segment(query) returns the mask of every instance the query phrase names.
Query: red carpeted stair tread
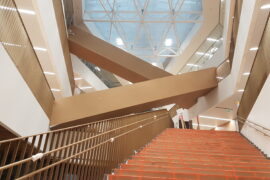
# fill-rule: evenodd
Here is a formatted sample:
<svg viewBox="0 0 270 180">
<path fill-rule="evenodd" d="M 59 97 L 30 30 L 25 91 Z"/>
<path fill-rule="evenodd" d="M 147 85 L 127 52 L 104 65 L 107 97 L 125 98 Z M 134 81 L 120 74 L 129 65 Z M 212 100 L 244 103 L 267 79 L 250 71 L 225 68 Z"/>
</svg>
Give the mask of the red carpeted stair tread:
<svg viewBox="0 0 270 180">
<path fill-rule="evenodd" d="M 240 163 L 234 164 L 222 165 L 214 163 L 213 164 L 207 163 L 197 163 L 197 164 L 193 162 L 189 163 L 182 162 L 178 163 L 162 162 L 144 161 L 129 160 L 127 164 L 130 165 L 143 165 L 148 166 L 146 165 L 153 166 L 172 167 L 183 167 L 192 168 L 211 169 L 215 169 L 230 170 L 255 171 L 270 172 L 270 164 L 268 167 L 263 164 L 259 166 L 258 164 L 249 164 L 251 163 L 241 164 Z"/>
<path fill-rule="evenodd" d="M 240 180 L 257 179 L 270 179 L 270 161 L 265 158 L 260 151 L 259 151 L 237 132 L 215 131 L 189 130 L 167 129 L 143 149 L 135 155 L 126 164 L 122 164 L 120 168 L 115 170 L 113 175 L 108 176 L 108 180 L 164 180 L 189 179 L 212 180 L 225 180 L 236 179 Z"/>
<path fill-rule="evenodd" d="M 193 179 L 200 180 L 262 180 L 265 178 L 251 177 L 245 177 L 237 176 L 231 177 L 225 176 L 221 177 L 223 176 L 192 176 L 192 175 L 188 177 L 188 175 L 184 175 L 187 177 L 175 178 L 168 178 L 154 177 L 140 176 L 122 175 L 109 175 L 108 178 L 108 180 L 189 180 Z"/>
<path fill-rule="evenodd" d="M 211 179 L 216 180 L 227 179 L 240 179 L 240 176 L 243 180 L 246 179 L 255 179 L 253 178 L 262 179 L 266 177 L 260 177 L 240 175 L 219 175 L 207 174 L 195 173 L 181 172 L 183 173 L 177 172 L 163 172 L 153 171 L 135 170 L 129 170 L 117 169 L 119 170 L 115 170 L 115 175 L 126 175 L 133 176 L 152 177 L 168 178 L 185 179 Z"/>
</svg>

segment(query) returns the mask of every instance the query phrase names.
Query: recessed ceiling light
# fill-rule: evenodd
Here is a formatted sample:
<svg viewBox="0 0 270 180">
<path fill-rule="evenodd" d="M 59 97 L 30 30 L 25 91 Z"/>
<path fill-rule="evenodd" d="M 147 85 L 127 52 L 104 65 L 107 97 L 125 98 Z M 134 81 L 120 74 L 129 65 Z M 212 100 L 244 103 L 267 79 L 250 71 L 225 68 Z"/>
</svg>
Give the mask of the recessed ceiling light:
<svg viewBox="0 0 270 180">
<path fill-rule="evenodd" d="M 202 52 L 196 52 L 197 55 L 204 55 L 204 53 Z"/>
<path fill-rule="evenodd" d="M 79 77 L 78 78 L 74 78 L 75 82 L 77 80 L 82 80 L 84 78 Z"/>
<path fill-rule="evenodd" d="M 60 92 L 62 90 L 53 88 L 52 87 L 51 91 L 56 92 Z"/>
<path fill-rule="evenodd" d="M 168 38 L 170 39 L 166 39 L 164 43 L 166 47 L 167 46 L 171 46 L 172 44 L 172 39 Z"/>
<path fill-rule="evenodd" d="M 207 41 L 214 42 L 218 42 L 220 40 L 213 38 L 207 38 Z"/>
<path fill-rule="evenodd" d="M 216 52 L 218 49 L 217 47 L 213 47 L 210 51 L 212 53 Z"/>
<path fill-rule="evenodd" d="M 8 46 L 21 47 L 22 45 L 10 43 L 8 42 L 0 42 L 1 43 L 4 45 Z"/>
<path fill-rule="evenodd" d="M 33 46 L 34 50 L 41 51 L 45 51 L 43 52 L 47 51 L 47 49 L 40 47 L 34 47 Z"/>
<path fill-rule="evenodd" d="M 270 4 L 266 4 L 262 6 L 261 5 L 261 9 L 270 9 Z"/>
<path fill-rule="evenodd" d="M 55 73 L 53 72 L 49 72 L 45 71 L 44 74 L 49 75 L 55 75 Z"/>
<path fill-rule="evenodd" d="M 243 73 L 244 76 L 246 76 L 250 75 L 250 72 L 247 72 Z"/>
<path fill-rule="evenodd" d="M 22 9 L 18 9 L 19 12 L 22 13 L 31 15 L 35 15 L 35 12 L 31 10 Z"/>
<path fill-rule="evenodd" d="M 80 87 L 78 88 L 84 90 L 85 89 L 89 89 L 94 88 L 90 86 L 86 86 L 84 87 Z"/>
<path fill-rule="evenodd" d="M 35 12 L 30 10 L 22 9 L 18 9 L 19 12 L 22 13 L 31 15 L 35 15 Z M 16 8 L 5 6 L 0 6 L 0 9 L 5 10 L 12 11 L 16 11 L 18 10 Z"/>
<path fill-rule="evenodd" d="M 193 64 L 188 63 L 187 66 L 200 67 L 199 65 Z"/>
<path fill-rule="evenodd" d="M 248 50 L 252 51 L 257 51 L 258 49 L 258 47 L 253 47 Z"/>
<path fill-rule="evenodd" d="M 217 117 L 207 116 L 200 115 L 199 117 L 202 118 L 211 119 L 218 120 L 231 121 L 232 121 L 232 119 L 222 118 Z"/>
<path fill-rule="evenodd" d="M 197 52 L 196 53 L 197 55 L 201 55 L 208 56 L 212 57 L 213 55 L 209 53 Z"/>
<path fill-rule="evenodd" d="M 101 69 L 100 68 L 96 66 L 95 68 L 97 71 L 101 71 Z"/>
<path fill-rule="evenodd" d="M 244 89 L 238 89 L 240 90 L 236 90 L 239 92 L 244 92 Z"/>
<path fill-rule="evenodd" d="M 221 80 L 225 79 L 222 77 L 216 77 L 217 79 Z"/>
<path fill-rule="evenodd" d="M 199 126 L 204 127 L 216 128 L 218 126 L 209 125 L 203 124 L 199 124 L 200 125 Z M 198 126 L 198 125 L 197 123 L 193 123 L 192 125 Z"/>
<path fill-rule="evenodd" d="M 154 62 L 150 63 L 154 66 L 158 66 L 156 62 Z"/>
<path fill-rule="evenodd" d="M 123 40 L 120 38 L 116 38 L 116 44 L 121 46 L 124 45 Z"/>
</svg>

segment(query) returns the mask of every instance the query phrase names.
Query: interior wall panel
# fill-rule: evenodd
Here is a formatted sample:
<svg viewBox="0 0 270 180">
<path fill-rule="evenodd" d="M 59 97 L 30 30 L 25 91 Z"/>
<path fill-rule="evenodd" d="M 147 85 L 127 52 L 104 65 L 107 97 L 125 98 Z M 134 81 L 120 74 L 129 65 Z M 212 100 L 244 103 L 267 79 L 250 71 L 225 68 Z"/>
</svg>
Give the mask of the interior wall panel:
<svg viewBox="0 0 270 180">
<path fill-rule="evenodd" d="M 0 35 L 0 40 L 2 44 L 11 58 L 27 84 L 49 118 L 52 111 L 52 107 L 54 100 L 54 98 L 51 91 L 39 62 L 25 29 L 18 12 L 9 9 L 1 8 L 0 11 L 0 16 L 1 28 Z M 0 0 L 0 6 L 16 9 L 16 6 L 12 0 Z"/>
</svg>

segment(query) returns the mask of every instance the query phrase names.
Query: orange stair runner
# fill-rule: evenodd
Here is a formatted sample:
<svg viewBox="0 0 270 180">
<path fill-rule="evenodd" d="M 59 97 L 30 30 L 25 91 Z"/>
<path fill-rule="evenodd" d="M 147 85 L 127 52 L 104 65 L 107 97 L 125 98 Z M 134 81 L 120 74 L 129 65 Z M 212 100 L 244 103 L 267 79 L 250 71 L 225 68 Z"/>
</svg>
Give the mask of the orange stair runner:
<svg viewBox="0 0 270 180">
<path fill-rule="evenodd" d="M 270 161 L 268 160 L 252 145 L 237 132 L 219 131 L 185 130 L 173 129 L 167 129 L 141 151 L 132 157 L 126 164 L 122 164 L 120 169 L 115 169 L 113 174 L 106 176 L 108 180 L 168 180 L 185 179 L 208 180 L 236 180 L 270 179 Z"/>
</svg>

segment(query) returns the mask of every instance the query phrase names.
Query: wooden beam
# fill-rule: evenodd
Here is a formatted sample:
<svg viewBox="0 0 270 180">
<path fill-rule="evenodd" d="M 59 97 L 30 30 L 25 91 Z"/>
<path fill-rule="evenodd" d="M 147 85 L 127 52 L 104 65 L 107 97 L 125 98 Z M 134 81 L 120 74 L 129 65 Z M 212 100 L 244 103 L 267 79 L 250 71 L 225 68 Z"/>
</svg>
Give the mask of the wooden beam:
<svg viewBox="0 0 270 180">
<path fill-rule="evenodd" d="M 72 27 L 71 29 L 73 33 L 69 38 L 69 44 L 70 52 L 85 60 L 94 64 L 102 68 L 123 78 L 131 82 L 139 82 L 159 78 L 168 76 L 173 75 L 169 73 L 142 60 L 139 58 L 130 54 L 119 48 L 112 45 L 77 27 Z"/>
<path fill-rule="evenodd" d="M 51 125 L 53 128 L 73 125 L 113 117 L 115 117 L 127 114 L 150 110 L 152 108 L 170 104 L 177 103 L 179 107 L 185 108 L 189 108 L 196 102 L 197 98 L 204 95 L 217 86 L 216 75 L 216 68 L 211 68 L 209 69 L 178 75 L 166 77 L 134 84 L 91 93 L 88 93 L 80 95 L 57 100 L 55 101 L 52 118 Z"/>
</svg>

